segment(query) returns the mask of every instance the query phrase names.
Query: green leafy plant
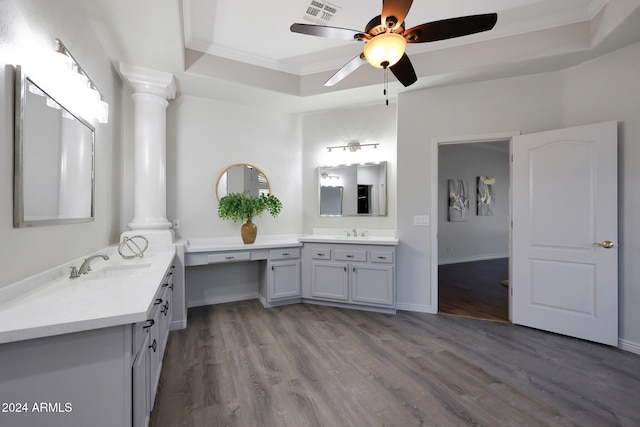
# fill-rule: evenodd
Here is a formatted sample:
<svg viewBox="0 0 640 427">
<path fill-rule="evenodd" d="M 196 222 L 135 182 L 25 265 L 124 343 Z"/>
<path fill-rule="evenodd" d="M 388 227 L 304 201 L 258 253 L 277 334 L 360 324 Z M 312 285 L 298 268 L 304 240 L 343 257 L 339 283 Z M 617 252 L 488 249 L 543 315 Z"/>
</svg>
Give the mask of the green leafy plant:
<svg viewBox="0 0 640 427">
<path fill-rule="evenodd" d="M 263 212 L 268 211 L 274 217 L 278 216 L 282 208 L 282 204 L 278 198 L 271 194 L 261 194 L 258 196 L 253 196 L 246 192 L 242 193 L 231 193 L 221 198 L 218 209 L 218 214 L 221 219 L 230 219 L 235 222 L 240 221 L 247 221 L 251 220 L 256 216 L 261 216 Z"/>
</svg>

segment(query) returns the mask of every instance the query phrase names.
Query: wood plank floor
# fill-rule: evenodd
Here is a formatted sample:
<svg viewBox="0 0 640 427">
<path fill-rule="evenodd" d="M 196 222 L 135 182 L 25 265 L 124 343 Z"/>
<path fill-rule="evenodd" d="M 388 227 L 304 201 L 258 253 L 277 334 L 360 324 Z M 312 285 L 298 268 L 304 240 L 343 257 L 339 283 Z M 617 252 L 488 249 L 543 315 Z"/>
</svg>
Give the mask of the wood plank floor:
<svg viewBox="0 0 640 427">
<path fill-rule="evenodd" d="M 509 306 L 508 287 L 500 285 L 501 281 L 508 279 L 509 267 L 509 258 L 502 258 L 489 260 L 440 265 L 438 272 L 439 277 L 438 291 L 439 295 L 438 306 L 439 313 L 487 320 L 509 322 Z"/>
<path fill-rule="evenodd" d="M 390 315 L 304 304 L 265 309 L 255 300 L 189 309 L 188 329 L 171 332 L 151 426 L 438 426 L 640 426 L 640 356 L 617 349 L 509 324 L 455 317 L 406 312 Z"/>
</svg>

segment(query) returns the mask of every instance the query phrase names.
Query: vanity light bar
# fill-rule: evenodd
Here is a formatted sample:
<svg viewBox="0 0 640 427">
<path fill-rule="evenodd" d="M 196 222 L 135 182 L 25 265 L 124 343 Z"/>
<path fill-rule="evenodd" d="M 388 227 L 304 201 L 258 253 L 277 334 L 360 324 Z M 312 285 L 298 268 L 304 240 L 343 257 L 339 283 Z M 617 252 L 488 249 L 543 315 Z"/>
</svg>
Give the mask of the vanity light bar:
<svg viewBox="0 0 640 427">
<path fill-rule="evenodd" d="M 327 148 L 330 153 L 333 149 L 337 149 L 342 148 L 345 152 L 348 148 L 350 152 L 355 152 L 366 146 L 373 146 L 375 150 L 379 144 L 380 143 L 361 144 L 361 143 L 357 141 L 353 141 L 345 145 L 331 146 L 327 147 Z"/>
<path fill-rule="evenodd" d="M 64 44 L 59 38 L 55 38 L 56 46 L 56 51 L 65 62 L 70 70 L 76 78 L 83 81 L 86 80 L 86 83 L 81 83 L 82 85 L 87 84 L 86 90 L 82 96 L 90 99 L 90 103 L 95 104 L 92 114 L 97 121 L 101 123 L 108 123 L 108 104 L 104 99 L 103 95 L 88 75 L 76 60 Z"/>
</svg>

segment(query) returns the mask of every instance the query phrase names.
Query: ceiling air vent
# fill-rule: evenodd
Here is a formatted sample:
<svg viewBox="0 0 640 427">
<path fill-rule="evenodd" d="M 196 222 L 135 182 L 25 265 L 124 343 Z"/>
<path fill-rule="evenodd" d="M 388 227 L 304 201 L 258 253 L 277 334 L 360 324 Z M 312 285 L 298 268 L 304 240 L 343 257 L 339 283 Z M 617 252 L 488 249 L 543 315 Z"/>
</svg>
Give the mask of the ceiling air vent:
<svg viewBox="0 0 640 427">
<path fill-rule="evenodd" d="M 313 0 L 311 0 L 310 4 L 309 4 L 303 17 L 304 20 L 323 25 L 329 23 L 333 20 L 335 16 L 342 8 L 330 3 Z"/>
</svg>

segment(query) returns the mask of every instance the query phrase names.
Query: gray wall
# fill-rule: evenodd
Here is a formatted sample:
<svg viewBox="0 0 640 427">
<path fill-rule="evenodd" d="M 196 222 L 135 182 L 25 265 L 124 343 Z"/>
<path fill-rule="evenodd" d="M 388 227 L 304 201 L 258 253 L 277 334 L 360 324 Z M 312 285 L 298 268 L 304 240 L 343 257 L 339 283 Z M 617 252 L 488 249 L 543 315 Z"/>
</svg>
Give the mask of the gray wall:
<svg viewBox="0 0 640 427">
<path fill-rule="evenodd" d="M 302 159 L 303 211 L 303 233 L 311 233 L 313 228 L 378 229 L 396 229 L 396 137 L 397 108 L 395 104 L 385 106 L 381 97 L 380 104 L 351 108 L 337 109 L 300 115 L 303 155 Z M 387 185 L 388 215 L 376 217 L 350 216 L 338 218 L 319 217 L 317 166 L 332 166 L 344 164 L 387 161 Z M 361 144 L 380 143 L 377 148 L 365 147 L 355 152 L 336 150 L 328 153 L 327 146 L 345 145 L 352 140 L 358 140 Z"/>
<path fill-rule="evenodd" d="M 431 209 L 431 169 L 423 166 L 432 164 L 431 149 L 434 139 L 467 135 L 478 135 L 516 131 L 529 133 L 611 120 L 620 120 L 619 148 L 620 288 L 620 334 L 623 341 L 640 344 L 640 287 L 638 281 L 640 270 L 637 255 L 640 251 L 640 227 L 636 222 L 640 205 L 637 191 L 639 178 L 637 164 L 640 160 L 640 81 L 636 73 L 640 66 L 640 42 L 564 71 L 510 78 L 409 92 L 400 95 L 398 117 L 398 226 L 400 241 L 398 257 L 398 302 L 401 307 L 432 310 L 431 255 L 433 248 L 428 227 L 414 227 L 411 219 L 414 214 L 428 214 Z"/>
<path fill-rule="evenodd" d="M 3 66 L 0 71 L 0 269 L 3 273 L 0 279 L 0 287 L 97 250 L 117 241 L 120 231 L 120 157 L 121 149 L 119 135 L 122 98 L 122 85 L 88 21 L 77 9 L 77 2 L 68 0 L 52 1 L 42 0 L 2 0 L 0 11 L 0 56 L 3 60 Z M 71 225 L 63 225 L 17 229 L 13 228 L 13 119 L 14 65 L 21 65 L 35 71 L 46 72 L 50 64 L 49 56 L 55 51 L 55 37 L 61 39 L 100 89 L 110 106 L 110 124 L 97 124 L 95 138 L 96 161 L 95 168 L 95 222 Z"/>
<path fill-rule="evenodd" d="M 269 180 L 273 194 L 281 200 L 283 207 L 281 215 L 274 219 L 267 213 L 253 220 L 258 228 L 258 235 L 301 233 L 301 149 L 298 122 L 294 116 L 275 111 L 191 96 L 182 96 L 170 103 L 167 115 L 167 177 L 167 217 L 181 220 L 181 229 L 176 231 L 177 238 L 240 236 L 240 223 L 220 219 L 217 214 L 218 204 L 215 187 L 219 176 L 229 165 L 240 163 L 253 164 L 263 171 Z"/>
<path fill-rule="evenodd" d="M 495 142 L 444 144 L 439 146 L 438 176 L 438 254 L 439 264 L 472 261 L 504 257 L 508 257 L 509 229 L 509 141 L 497 141 Z M 469 210 L 466 222 L 448 222 L 448 179 L 463 179 L 467 184 L 469 200 Z M 493 216 L 480 216 L 476 215 L 477 191 L 476 181 L 478 176 L 495 177 Z"/>
</svg>

